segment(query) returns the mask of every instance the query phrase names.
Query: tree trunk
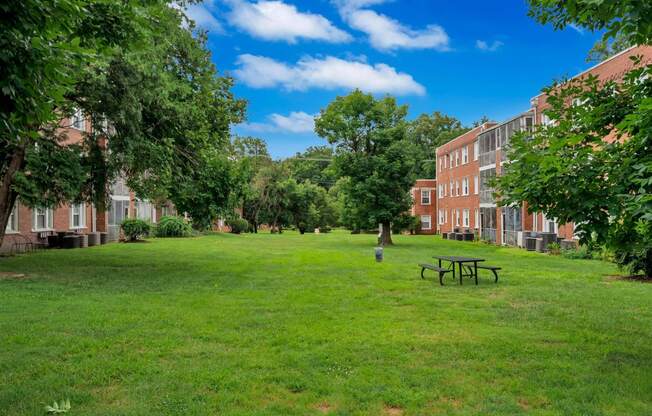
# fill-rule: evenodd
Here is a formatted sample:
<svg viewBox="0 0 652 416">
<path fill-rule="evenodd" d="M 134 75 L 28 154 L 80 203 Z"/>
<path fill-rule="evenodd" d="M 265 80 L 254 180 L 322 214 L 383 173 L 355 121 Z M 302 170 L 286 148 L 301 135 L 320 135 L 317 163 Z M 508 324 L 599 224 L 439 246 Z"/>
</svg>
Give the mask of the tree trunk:
<svg viewBox="0 0 652 416">
<path fill-rule="evenodd" d="M 648 249 L 646 254 L 645 267 L 644 265 L 645 271 L 644 269 L 645 274 L 648 279 L 652 279 L 652 249 Z"/>
<path fill-rule="evenodd" d="M 16 172 L 23 168 L 25 160 L 25 145 L 21 143 L 12 156 L 1 179 L 0 186 L 0 246 L 2 246 L 9 218 L 17 197 L 16 193 L 12 189 L 12 185 Z"/>
<path fill-rule="evenodd" d="M 391 226 L 389 222 L 385 222 L 387 223 L 381 223 L 381 229 L 380 240 L 379 244 L 382 246 L 394 245 L 393 244 L 391 236 Z"/>
</svg>

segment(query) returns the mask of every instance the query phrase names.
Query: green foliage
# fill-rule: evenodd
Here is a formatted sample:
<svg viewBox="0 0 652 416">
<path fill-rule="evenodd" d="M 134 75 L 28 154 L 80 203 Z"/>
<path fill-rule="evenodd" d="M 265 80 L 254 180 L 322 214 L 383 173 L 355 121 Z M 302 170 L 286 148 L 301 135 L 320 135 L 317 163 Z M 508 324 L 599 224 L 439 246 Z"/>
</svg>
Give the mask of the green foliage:
<svg viewBox="0 0 652 416">
<path fill-rule="evenodd" d="M 156 237 L 164 238 L 167 237 L 189 237 L 192 233 L 192 227 L 187 223 L 183 217 L 175 216 L 164 216 L 159 219 L 155 229 L 155 233 Z"/>
<path fill-rule="evenodd" d="M 60 402 L 56 402 L 56 401 L 51 405 L 49 405 L 45 406 L 45 411 L 50 414 L 58 414 L 67 413 L 71 408 L 70 402 L 69 399 L 65 399 L 67 400 L 63 400 Z"/>
<path fill-rule="evenodd" d="M 249 225 L 248 221 L 242 218 L 238 217 L 231 219 L 227 221 L 227 225 L 229 226 L 231 231 L 230 232 L 234 234 L 240 234 L 249 230 Z"/>
<path fill-rule="evenodd" d="M 593 254 L 589 249 L 587 245 L 581 245 L 576 248 L 568 249 L 561 249 L 561 254 L 564 258 L 573 259 L 590 259 L 594 258 Z"/>
<path fill-rule="evenodd" d="M 416 119 L 408 124 L 407 129 L 407 136 L 408 140 L 416 145 L 414 149 L 416 151 L 413 156 L 416 160 L 416 169 L 415 173 L 418 178 L 436 178 L 436 172 L 435 164 L 436 156 L 436 148 L 446 143 L 469 130 L 468 128 L 462 126 L 461 122 L 456 118 L 437 111 L 430 115 L 426 114 L 422 114 Z"/>
<path fill-rule="evenodd" d="M 139 219 L 125 219 L 121 224 L 121 228 L 124 234 L 126 241 L 132 242 L 137 241 L 149 235 L 151 229 L 151 225 L 149 222 Z"/>
<path fill-rule="evenodd" d="M 598 40 L 588 53 L 586 60 L 587 62 L 598 63 L 603 61 L 632 46 L 633 46 L 628 39 L 624 38 L 622 34 L 617 34 L 612 40 L 604 39 Z"/>
<path fill-rule="evenodd" d="M 414 146 L 406 138 L 406 119 L 407 107 L 398 105 L 393 97 L 387 97 L 377 100 L 371 95 L 357 90 L 346 96 L 336 98 L 327 108 L 322 110 L 315 123 L 315 130 L 318 135 L 328 140 L 330 144 L 336 145 L 335 167 L 339 176 L 350 179 L 340 184 L 341 192 L 345 193 L 349 204 L 355 206 L 354 222 L 360 223 L 384 224 L 383 244 L 392 244 L 389 229 L 392 221 L 411 206 L 411 198 L 409 192 L 414 182 Z"/>
<path fill-rule="evenodd" d="M 421 223 L 419 218 L 406 213 L 402 213 L 393 221 L 392 226 L 392 233 L 398 234 L 407 231 L 411 234 L 417 233 L 420 229 Z"/>
<path fill-rule="evenodd" d="M 551 242 L 553 243 L 549 243 L 547 247 L 548 253 L 551 255 L 560 255 L 561 253 L 561 248 L 560 244 L 556 242 Z"/>
<path fill-rule="evenodd" d="M 652 135 L 652 67 L 638 67 L 626 75 L 623 82 L 602 82 L 591 76 L 572 80 L 547 89 L 549 109 L 545 112 L 555 123 L 548 126 L 542 126 L 531 135 L 514 136 L 510 144 L 510 163 L 502 176 L 498 178 L 498 187 L 504 204 L 528 202 L 530 210 L 544 212 L 550 218 L 556 218 L 561 224 L 574 222 L 582 244 L 603 245 L 614 254 L 615 261 L 633 273 L 643 272 L 652 278 Z"/>
<path fill-rule="evenodd" d="M 337 178 L 335 169 L 332 163 L 334 150 L 329 146 L 311 146 L 302 153 L 298 153 L 293 157 L 286 160 L 291 177 L 299 183 L 308 181 L 329 190 L 335 183 Z"/>
<path fill-rule="evenodd" d="M 612 38 L 621 35 L 632 44 L 648 44 L 652 38 L 652 3 L 648 0 L 590 0 L 528 0 L 529 8 L 529 15 L 543 24 L 552 24 L 555 29 L 562 29 L 570 25 L 574 25 L 592 31 L 604 31 L 604 39 Z"/>
</svg>

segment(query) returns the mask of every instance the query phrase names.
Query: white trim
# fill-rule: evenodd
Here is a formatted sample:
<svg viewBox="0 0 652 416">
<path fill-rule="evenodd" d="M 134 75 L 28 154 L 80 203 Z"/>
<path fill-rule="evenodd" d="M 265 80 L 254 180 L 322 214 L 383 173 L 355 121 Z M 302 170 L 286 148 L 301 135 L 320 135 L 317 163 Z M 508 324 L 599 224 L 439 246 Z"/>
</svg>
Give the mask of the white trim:
<svg viewBox="0 0 652 416">
<path fill-rule="evenodd" d="M 420 191 L 420 205 L 424 206 L 428 206 L 432 204 L 432 192 L 431 188 L 421 188 Z M 424 192 L 426 192 L 428 201 L 427 203 L 424 203 Z"/>
<path fill-rule="evenodd" d="M 489 170 L 490 169 L 494 169 L 496 168 L 496 164 L 495 163 L 479 167 L 479 171 Z"/>
<path fill-rule="evenodd" d="M 69 229 L 74 230 L 86 229 L 86 203 L 79 203 L 77 204 L 71 204 L 69 207 Z M 80 210 L 78 214 L 79 218 L 79 225 L 74 225 L 74 221 L 75 211 L 76 208 Z"/>
<path fill-rule="evenodd" d="M 424 230 L 432 230 L 432 216 L 430 215 L 421 215 L 420 217 L 421 225 L 421 229 Z M 428 220 L 428 227 L 425 227 L 423 226 L 424 222 L 424 218 L 427 218 Z"/>
<path fill-rule="evenodd" d="M 54 210 L 51 208 L 45 208 L 37 207 L 32 209 L 32 232 L 41 232 L 50 231 L 54 230 L 53 226 L 53 222 Z M 46 228 L 37 228 L 37 222 L 38 224 L 37 215 L 37 210 L 45 210 L 45 216 Z"/>
<path fill-rule="evenodd" d="M 5 230 L 5 234 L 19 234 L 20 232 L 19 227 L 20 229 L 19 215 L 18 202 L 16 201 L 10 213 L 8 222 Z M 13 216 L 13 221 L 12 219 Z"/>
</svg>

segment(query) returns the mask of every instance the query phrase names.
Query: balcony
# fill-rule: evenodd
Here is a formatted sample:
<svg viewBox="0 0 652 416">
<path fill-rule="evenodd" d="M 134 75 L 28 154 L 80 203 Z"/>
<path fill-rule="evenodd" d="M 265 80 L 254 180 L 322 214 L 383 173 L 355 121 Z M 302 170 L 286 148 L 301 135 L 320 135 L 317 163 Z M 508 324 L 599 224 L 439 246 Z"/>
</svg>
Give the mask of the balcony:
<svg viewBox="0 0 652 416">
<path fill-rule="evenodd" d="M 479 154 L 479 165 L 482 169 L 482 167 L 492 165 L 496 163 L 496 152 L 497 151 L 493 150 L 488 152 Z"/>
<path fill-rule="evenodd" d="M 485 203 L 490 204 L 495 204 L 495 201 L 493 195 L 494 190 L 492 189 L 483 189 L 479 192 L 480 198 L 480 202 L 481 204 Z"/>
</svg>

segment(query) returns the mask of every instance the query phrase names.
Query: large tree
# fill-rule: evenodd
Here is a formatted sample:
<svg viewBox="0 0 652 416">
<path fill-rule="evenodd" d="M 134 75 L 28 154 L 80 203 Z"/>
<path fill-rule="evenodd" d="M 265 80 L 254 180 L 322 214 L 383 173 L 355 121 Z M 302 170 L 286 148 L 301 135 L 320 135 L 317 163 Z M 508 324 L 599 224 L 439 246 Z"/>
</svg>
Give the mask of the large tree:
<svg viewBox="0 0 652 416">
<path fill-rule="evenodd" d="M 111 180 L 119 175 L 125 176 L 129 185 L 140 197 L 180 196 L 178 185 L 196 186 L 192 179 L 204 180 L 216 168 L 214 152 L 228 146 L 229 126 L 243 117 L 244 103 L 235 99 L 230 91 L 232 80 L 218 76 L 205 45 L 206 35 L 195 31 L 192 22 L 187 22 L 182 10 L 170 7 L 167 1 L 134 1 L 31 0 L 2 4 L 0 11 L 16 18 L 6 20 L 0 39 L 4 52 L 2 69 L 0 146 L 4 157 L 0 160 L 0 240 L 3 235 L 10 211 L 17 197 L 28 206 L 55 206 L 63 201 L 84 200 L 103 208 Z M 69 145 L 59 120 L 80 109 L 92 121 L 92 132 L 84 134 L 83 141 L 76 145 Z"/>
<path fill-rule="evenodd" d="M 541 211 L 563 223 L 574 222 L 582 243 L 605 245 L 615 252 L 617 261 L 634 273 L 641 271 L 652 278 L 652 85 L 652 68 L 638 65 L 619 82 L 603 81 L 591 76 L 575 79 L 545 88 L 550 106 L 546 113 L 555 123 L 539 127 L 533 134 L 514 137 L 510 145 L 510 162 L 497 182 L 502 204 L 527 202 L 531 211 Z M 551 21 L 557 27 L 575 24 L 591 29 L 607 29 L 605 40 L 615 36 L 643 43 L 652 41 L 652 3 L 645 1 L 608 2 L 604 1 L 530 1 L 533 15 L 543 22 Z"/>
<path fill-rule="evenodd" d="M 394 98 L 388 96 L 380 99 L 356 90 L 346 96 L 338 97 L 321 111 L 315 122 L 315 132 L 336 146 L 335 166 L 340 176 L 348 177 L 349 181 L 344 183 L 344 191 L 357 208 L 359 214 L 371 223 L 382 225 L 381 244 L 386 245 L 392 244 L 391 233 L 391 222 L 411 206 L 411 198 L 409 192 L 414 182 L 414 163 L 412 145 L 406 138 L 406 106 L 399 106 Z"/>
<path fill-rule="evenodd" d="M 456 118 L 436 111 L 431 114 L 422 114 L 414 120 L 408 124 L 407 135 L 408 139 L 416 145 L 415 149 L 417 153 L 413 156 L 417 161 L 417 168 L 416 175 L 420 178 L 436 178 L 436 173 L 435 162 L 437 148 L 469 130 L 468 128 L 462 126 L 461 122 Z"/>
</svg>

